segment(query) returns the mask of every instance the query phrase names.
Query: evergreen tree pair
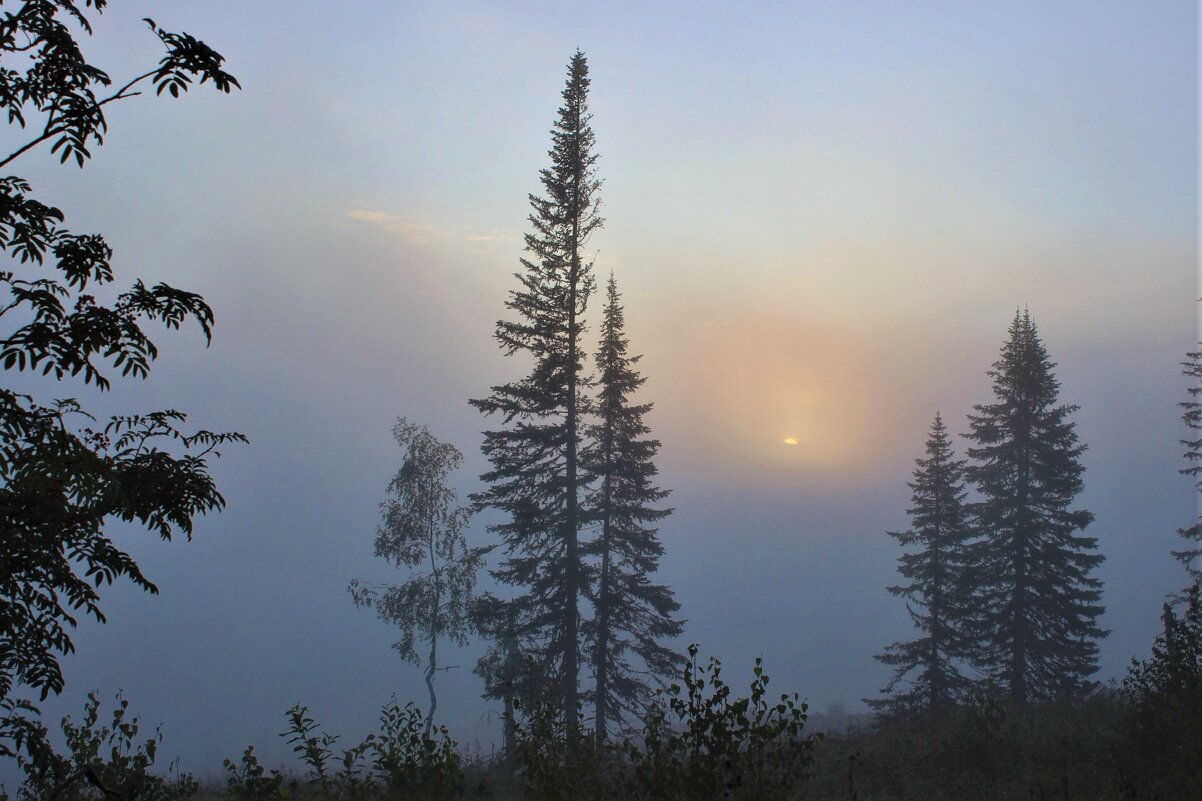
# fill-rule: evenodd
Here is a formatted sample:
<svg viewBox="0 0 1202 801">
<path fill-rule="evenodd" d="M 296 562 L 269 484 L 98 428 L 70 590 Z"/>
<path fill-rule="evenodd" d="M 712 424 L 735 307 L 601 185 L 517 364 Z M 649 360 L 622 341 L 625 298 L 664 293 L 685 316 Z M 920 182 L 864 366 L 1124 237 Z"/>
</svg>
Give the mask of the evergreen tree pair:
<svg viewBox="0 0 1202 801">
<path fill-rule="evenodd" d="M 489 486 L 473 498 L 479 506 L 498 510 L 503 519 L 489 527 L 501 540 L 505 557 L 492 576 L 516 590 L 510 599 L 493 602 L 486 617 L 503 624 L 509 646 L 489 657 L 490 665 L 514 665 L 513 644 L 533 659 L 540 683 L 563 708 L 564 721 L 575 724 L 579 703 L 587 697 L 595 703 L 597 736 L 604 739 L 606 726 L 646 695 L 647 685 L 629 659 L 637 656 L 644 674 L 661 675 L 671 670 L 680 659 L 657 640 L 680 633 L 681 624 L 671 617 L 679 607 L 666 587 L 651 582 L 662 550 L 651 524 L 670 513 L 655 506 L 668 494 L 652 485 L 658 441 L 648 439 L 643 417 L 650 405 L 633 405 L 629 397 L 644 381 L 634 368 L 639 357 L 628 355 L 620 297 L 611 277 L 594 382 L 585 370 L 585 313 L 596 284 L 584 249 L 591 235 L 603 225 L 587 101 L 589 82 L 586 58 L 578 51 L 570 62 L 560 110 L 552 131 L 551 167 L 540 172 L 543 195 L 529 197 L 532 210 L 518 286 L 506 303 L 517 319 L 498 321 L 495 335 L 506 355 L 523 354 L 531 359 L 525 378 L 492 388 L 490 396 L 470 402 L 486 415 L 499 414 L 504 427 L 484 433 L 483 449 L 493 468 L 481 477 Z M 581 661 L 591 660 L 596 686 L 583 698 L 578 690 Z M 517 676 L 497 676 L 488 681 L 496 693 L 512 686 Z M 582 599 L 592 600 L 596 615 L 588 620 L 582 615 Z M 599 390 L 596 404 L 590 395 L 595 385 Z"/>
<path fill-rule="evenodd" d="M 1028 311 L 1016 314 L 998 361 L 989 372 L 996 402 L 977 406 L 969 417 L 970 463 L 955 460 L 941 419 L 937 416 L 927 446 L 927 459 L 918 459 L 913 482 L 912 530 L 893 534 L 903 546 L 916 544 L 922 550 L 901 556 L 899 571 L 912 583 L 891 590 L 912 600 L 911 617 L 925 637 L 891 646 L 877 659 L 898 668 L 877 707 L 894 710 L 914 706 L 934 710 L 950 704 L 970 683 L 962 669 L 969 666 L 1002 686 L 1016 707 L 1065 693 L 1078 693 L 1091 686 L 1089 678 L 1097 669 L 1097 641 L 1108 633 L 1098 627 L 1100 582 L 1090 574 L 1104 558 L 1096 552 L 1096 539 L 1076 534 L 1093 521 L 1091 512 L 1069 508 L 1083 487 L 1080 455 L 1084 450 L 1068 417 L 1078 407 L 1058 404 L 1059 381 Z M 908 692 L 896 692 L 901 680 L 916 668 L 920 674 Z M 965 482 L 974 484 L 980 498 L 966 504 Z"/>
</svg>

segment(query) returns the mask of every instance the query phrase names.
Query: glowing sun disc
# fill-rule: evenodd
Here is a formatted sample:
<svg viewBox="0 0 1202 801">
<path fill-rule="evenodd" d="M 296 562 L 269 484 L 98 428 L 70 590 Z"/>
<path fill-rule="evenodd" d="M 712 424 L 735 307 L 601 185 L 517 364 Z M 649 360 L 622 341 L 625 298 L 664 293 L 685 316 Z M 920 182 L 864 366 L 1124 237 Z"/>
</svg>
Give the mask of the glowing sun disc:
<svg viewBox="0 0 1202 801">
<path fill-rule="evenodd" d="M 783 443 L 787 445 L 794 446 L 798 445 L 797 439 L 793 437 L 788 437 L 783 440 Z"/>
</svg>

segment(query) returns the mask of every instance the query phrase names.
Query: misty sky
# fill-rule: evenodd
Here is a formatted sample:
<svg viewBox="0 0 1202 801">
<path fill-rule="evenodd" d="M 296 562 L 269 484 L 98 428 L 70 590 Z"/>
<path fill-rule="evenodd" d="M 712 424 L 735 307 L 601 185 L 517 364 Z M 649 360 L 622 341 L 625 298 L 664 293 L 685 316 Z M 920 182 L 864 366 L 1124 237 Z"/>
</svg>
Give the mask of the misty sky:
<svg viewBox="0 0 1202 801">
<path fill-rule="evenodd" d="M 502 355 L 491 336 L 515 272 L 569 57 L 579 46 L 589 59 L 605 228 L 593 238 L 598 272 L 613 271 L 624 294 L 632 349 L 641 353 L 662 481 L 677 512 L 664 523 L 662 579 L 678 593 L 688 641 L 719 657 L 740 686 L 760 654 L 776 688 L 800 691 L 818 709 L 875 695 L 890 673 L 871 657 L 912 632 L 902 603 L 889 595 L 899 548 L 884 532 L 907 526 L 908 479 L 937 409 L 958 436 L 973 405 L 991 400 L 987 376 L 1016 309 L 1030 306 L 1086 444 L 1084 506 L 1095 513 L 1107 607 L 1100 679 L 1120 678 L 1132 656 L 1148 653 L 1164 595 L 1184 585 L 1174 531 L 1196 517 L 1196 496 L 1180 468 L 1179 363 L 1196 341 L 1198 11 L 1194 3 L 668 3 L 119 2 L 101 18 L 86 51 L 117 78 L 144 70 L 160 56 L 140 17 L 198 36 L 223 53 L 245 90 L 228 97 L 204 88 L 177 102 L 144 97 L 111 107 L 109 140 L 84 171 L 63 167 L 43 147 L 11 167 L 67 213 L 72 229 L 108 235 L 122 285 L 140 276 L 200 291 L 218 313 L 212 348 L 194 331 L 157 337 L 163 353 L 149 381 L 120 384 L 104 398 L 74 386 L 49 393 L 83 397 L 97 411 L 184 408 L 199 426 L 245 432 L 252 444 L 228 449 L 213 471 L 230 507 L 199 524 L 194 542 L 165 545 L 134 529 L 116 534 L 163 591 L 156 599 L 123 584 L 104 592 L 108 625 L 81 624 L 64 695 L 43 705 L 49 719 L 80 711 L 87 690 L 124 691 L 149 723 L 164 723 L 166 754 L 183 754 L 185 770 L 212 775 L 251 742 L 275 765 L 285 758 L 283 711 L 299 700 L 348 741 L 367 732 L 390 695 L 426 703 L 421 671 L 389 650 L 395 632 L 350 602 L 350 579 L 401 580 L 371 554 L 380 500 L 400 457 L 389 428 L 403 414 L 464 451 L 461 494 L 480 488 L 482 418 L 466 401 L 525 373 L 526 363 Z M 471 671 L 478 648 L 446 656 L 438 711 L 460 742 L 489 749 L 500 728 Z M 472 541 L 490 542 L 478 518 Z"/>
</svg>

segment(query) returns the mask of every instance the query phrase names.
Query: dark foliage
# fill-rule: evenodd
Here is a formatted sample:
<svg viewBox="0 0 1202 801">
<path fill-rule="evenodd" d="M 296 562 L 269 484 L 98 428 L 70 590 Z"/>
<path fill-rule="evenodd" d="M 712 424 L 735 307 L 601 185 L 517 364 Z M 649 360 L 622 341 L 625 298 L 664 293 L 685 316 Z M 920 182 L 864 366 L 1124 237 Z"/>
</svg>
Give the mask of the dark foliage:
<svg viewBox="0 0 1202 801">
<path fill-rule="evenodd" d="M 579 715 L 573 720 L 565 720 L 558 701 L 548 692 L 547 697 L 530 704 L 516 703 L 517 718 L 513 721 L 518 785 L 524 798 L 530 801 L 600 801 L 612 797 L 611 783 L 617 767 L 606 750 L 594 747 L 594 740 L 581 724 Z"/>
<path fill-rule="evenodd" d="M 1121 698 L 1114 692 L 1105 691 L 1067 701 L 1031 704 L 1020 710 L 1013 709 L 1004 694 L 985 690 L 940 716 L 895 714 L 879 717 L 872 725 L 828 734 L 816 750 L 812 781 L 807 784 L 805 798 L 838 801 L 1005 801 L 1084 799 L 1095 801 L 1137 797 L 1120 795 L 1117 766 L 1121 753 L 1117 738 L 1125 712 Z"/>
<path fill-rule="evenodd" d="M 500 599 L 490 593 L 484 593 L 473 601 L 473 621 L 477 630 L 490 640 L 490 646 L 484 656 L 479 659 L 474 671 L 484 682 L 484 697 L 503 702 L 503 765 L 508 770 L 512 770 L 517 759 L 514 725 L 517 709 L 531 710 L 545 702 L 550 692 L 549 679 L 540 663 L 531 655 L 524 653 L 517 632 L 518 609 L 514 604 Z"/>
<path fill-rule="evenodd" d="M 505 560 L 493 573 L 496 579 L 515 588 L 515 629 L 526 653 L 536 655 L 547 676 L 554 676 L 565 718 L 576 715 L 578 695 L 580 598 L 588 580 L 578 538 L 584 521 L 579 496 L 587 477 L 579 463 L 583 416 L 587 411 L 588 380 L 583 370 L 583 317 L 595 282 L 583 247 L 601 223 L 593 136 L 587 104 L 589 81 L 586 58 L 578 51 L 570 61 L 562 105 L 552 131 L 551 166 L 539 174 L 545 195 L 530 197 L 532 231 L 524 237 L 528 254 L 516 276 L 520 285 L 505 303 L 518 319 L 498 321 L 495 335 L 506 355 L 523 354 L 532 360 L 529 374 L 517 382 L 493 387 L 491 396 L 470 402 L 483 413 L 500 415 L 505 428 L 485 433 L 483 450 L 494 468 L 482 476 L 489 488 L 473 497 L 480 506 L 497 509 L 506 519 L 490 527 L 505 547 Z"/>
<path fill-rule="evenodd" d="M 268 772 L 259 761 L 252 745 L 245 748 L 238 764 L 229 759 L 224 760 L 224 767 L 227 773 L 225 790 L 228 797 L 237 801 L 252 801 L 256 799 L 270 799 L 291 798 L 295 793 L 299 782 L 284 775 L 282 771 L 275 769 Z"/>
<path fill-rule="evenodd" d="M 98 424 L 74 399 L 48 401 L 0 387 L 0 644 L 0 700 L 19 684 L 40 690 L 43 697 L 64 687 L 57 656 L 73 650 L 69 633 L 80 610 L 103 621 L 97 588 L 124 575 L 151 593 L 157 590 L 103 530 L 113 520 L 142 525 L 166 540 L 181 532 L 190 537 L 195 516 L 222 508 L 224 502 L 208 473 L 207 459 L 225 442 L 245 440 L 240 434 L 184 431 L 185 415 L 174 410 L 117 416 Z M 191 319 L 210 337 L 214 315 L 201 296 L 160 283 L 149 287 L 139 280 L 106 305 L 94 294 L 113 282 L 112 250 L 100 235 L 69 232 L 62 211 L 33 197 L 29 182 L 9 175 L 0 179 L 0 249 L 7 259 L 0 283 L 9 295 L 1 307 L 0 363 L 7 372 L 29 371 L 56 379 L 77 378 L 102 390 L 109 388 L 108 368 L 124 376 L 145 377 L 158 351 L 141 326 L 153 322 L 174 330 Z M 87 0 L 82 5 L 65 0 L 20 2 L 0 20 L 0 102 L 10 126 L 34 129 L 30 140 L 0 161 L 2 167 L 46 140 L 60 160 L 82 166 L 107 131 L 103 106 L 136 95 L 143 82 L 177 97 L 195 80 L 228 93 L 238 82 L 222 69 L 223 57 L 192 36 L 167 32 L 147 21 L 166 49 L 160 64 L 103 96 L 97 92 L 114 84 L 104 71 L 86 61 L 69 26 L 91 33 L 86 10 L 103 11 L 105 0 Z"/>
<path fill-rule="evenodd" d="M 963 581 L 970 533 L 965 512 L 964 461 L 955 459 L 946 429 L 937 413 L 926 443 L 926 457 L 917 459 L 912 481 L 908 484 L 912 491 L 911 528 L 903 532 L 889 532 L 904 547 L 917 548 L 899 557 L 898 571 L 910 583 L 888 588 L 891 593 L 905 598 L 911 619 L 924 636 L 909 641 L 892 644 L 876 659 L 897 669 L 883 692 L 888 697 L 867 701 L 875 708 L 896 713 L 944 713 L 971 685 L 958 666 L 969 654 L 970 643 L 964 632 L 969 605 Z M 916 673 L 907 686 L 902 684 L 911 673 Z"/>
<path fill-rule="evenodd" d="M 639 737 L 625 739 L 621 744 L 599 743 L 577 723 L 565 722 L 558 713 L 558 704 L 544 702 L 521 708 L 516 730 L 520 786 L 524 797 L 532 801 L 714 801 L 718 799 L 793 799 L 808 779 L 812 753 L 820 737 L 804 734 L 808 707 L 794 694 L 783 694 L 772 700 L 767 691 L 769 680 L 757 659 L 748 696 L 737 697 L 721 677 L 721 666 L 714 658 L 699 666 L 696 646 L 690 646 L 688 659 L 682 668 L 683 686 L 675 683 L 658 691 L 647 709 Z"/>
<path fill-rule="evenodd" d="M 67 754 L 56 752 L 44 726 L 31 718 L 23 721 L 25 729 L 16 742 L 16 761 L 23 774 L 23 781 L 15 797 L 16 801 L 92 801 L 98 799 L 120 799 L 124 801 L 181 801 L 196 795 L 200 784 L 192 777 L 173 769 L 168 777 L 152 773 L 163 737 L 159 729 L 144 739 L 140 738 L 141 719 L 129 715 L 129 703 L 119 695 L 108 726 L 99 725 L 100 703 L 96 692 L 88 695 L 83 721 L 77 725 L 70 717 L 62 719 L 61 728 Z M 0 799 L 8 798 L 0 790 Z"/>
<path fill-rule="evenodd" d="M 1195 487 L 1202 493 L 1202 352 L 1187 353 L 1188 360 L 1182 364 L 1184 374 L 1191 382 L 1187 390 L 1190 398 L 1180 404 L 1183 410 L 1183 419 L 1190 433 L 1190 438 L 1181 440 L 1180 444 L 1186 448 L 1184 455 L 1188 465 L 1179 472 L 1195 479 Z M 1194 582 L 1202 581 L 1202 517 L 1192 525 L 1181 529 L 1177 532 L 1190 544 L 1184 549 L 1173 554 L 1181 562 Z"/>
<path fill-rule="evenodd" d="M 1163 608 L 1164 631 L 1156 638 L 1149 660 L 1134 660 L 1122 687 L 1131 705 L 1131 714 L 1125 737 L 1124 786 L 1134 797 L 1147 798 L 1182 799 L 1202 797 L 1202 600 L 1198 584 L 1188 591 L 1180 617 L 1168 603 Z"/>
<path fill-rule="evenodd" d="M 592 660 L 595 682 L 591 697 L 595 706 L 594 729 L 599 743 L 605 741 L 610 723 L 627 724 L 650 700 L 651 680 L 675 675 L 684 661 L 680 655 L 660 643 L 663 639 L 680 635 L 684 624 L 672 617 L 679 607 L 668 587 L 651 581 L 664 550 L 652 525 L 672 512 L 656 506 L 669 493 L 653 485 L 657 471 L 653 459 L 659 448 L 643 418 L 652 406 L 631 404 L 631 397 L 646 380 L 635 368 L 641 356 L 628 354 L 629 343 L 624 331 L 624 315 L 615 281 L 610 276 L 597 365 L 598 396 L 595 413 L 598 421 L 589 431 L 591 445 L 581 457 L 594 485 L 589 505 L 589 518 L 597 527 L 597 535 L 583 550 L 594 561 L 596 580 L 591 592 L 596 615 L 582 627 Z"/>
<path fill-rule="evenodd" d="M 108 0 L 28 0 L 0 18 L 0 56 L 6 64 L 0 68 L 0 103 L 10 125 L 34 129 L 34 138 L 0 160 L 0 168 L 43 142 L 52 141 L 51 152 L 58 155 L 60 162 L 74 161 L 80 168 L 91 155 L 89 144 L 101 145 L 107 129 L 103 106 L 140 94 L 138 87 L 148 81 L 158 95 L 166 91 L 174 97 L 186 92 L 193 81 L 210 82 L 222 93 L 241 87 L 233 76 L 221 69 L 225 58 L 204 43 L 187 34 L 167 32 L 148 17 L 145 21 L 164 46 L 164 55 L 157 66 L 126 81 L 113 91 L 114 82 L 105 71 L 87 62 L 69 27 L 73 24 L 89 35 L 93 32 L 86 11 L 104 12 Z M 23 62 L 24 71 L 11 65 Z"/>
<path fill-rule="evenodd" d="M 1028 311 L 1016 314 L 999 359 L 987 374 L 993 379 L 994 403 L 975 406 L 970 419 L 968 479 L 975 484 L 982 498 L 968 507 L 978 540 L 973 550 L 967 586 L 975 605 L 974 662 L 1004 687 L 1013 705 L 1085 692 L 1092 686 L 1088 678 L 1097 671 L 1098 641 L 1107 634 L 1095 622 L 1102 613 L 1100 582 L 1090 574 L 1103 560 L 1095 539 L 1076 534 L 1093 520 L 1091 512 L 1070 508 L 1074 498 L 1082 490 L 1084 469 L 1079 460 L 1085 446 L 1078 443 L 1074 424 L 1067 418 L 1077 407 L 1058 404 L 1059 382 Z"/>
<path fill-rule="evenodd" d="M 349 748 L 337 748 L 341 736 L 325 732 L 311 716 L 309 708 L 298 704 L 287 712 L 288 730 L 280 735 L 288 741 L 306 771 L 301 777 L 289 779 L 275 770 L 267 778 L 249 746 L 244 753 L 242 767 L 226 759 L 229 794 L 239 798 L 308 797 L 331 801 L 366 801 L 383 798 L 419 801 L 449 801 L 462 797 L 463 779 L 460 756 L 445 727 L 440 727 L 428 736 L 425 732 L 425 718 L 420 709 L 411 703 L 401 706 L 394 700 L 381 709 L 379 730 Z"/>
<path fill-rule="evenodd" d="M 804 734 L 808 706 L 795 694 L 781 694 L 776 701 L 767 694 L 769 679 L 757 658 L 748 697 L 732 697 L 730 688 L 721 678 L 721 663 L 711 658 L 706 666 L 697 665 L 697 646 L 691 645 L 683 673 L 683 688 L 675 683 L 659 693 L 647 712 L 641 743 L 626 742 L 624 751 L 630 767 L 623 781 L 626 798 L 642 801 L 708 801 L 712 799 L 793 799 L 810 775 L 809 767 L 820 736 Z"/>
</svg>

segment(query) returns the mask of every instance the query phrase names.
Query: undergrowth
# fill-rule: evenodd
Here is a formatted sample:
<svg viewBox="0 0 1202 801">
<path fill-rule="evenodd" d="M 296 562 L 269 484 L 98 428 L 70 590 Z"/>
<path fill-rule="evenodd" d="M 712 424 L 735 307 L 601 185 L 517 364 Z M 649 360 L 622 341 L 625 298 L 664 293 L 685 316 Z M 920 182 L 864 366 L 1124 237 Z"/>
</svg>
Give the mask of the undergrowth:
<svg viewBox="0 0 1202 801">
<path fill-rule="evenodd" d="M 797 801 L 904 801 L 1042 799 L 1104 801 L 1198 801 L 1202 792 L 1202 602 L 1195 591 L 1180 615 L 1166 607 L 1164 629 L 1149 660 L 1135 662 L 1122 686 L 1099 690 L 1084 699 L 1065 699 L 1015 710 L 987 689 L 938 717 L 915 711 L 876 718 L 870 725 L 822 735 L 807 731 L 808 708 L 796 693 L 769 694 L 769 678 L 757 659 L 746 695 L 734 693 L 715 658 L 701 662 L 693 645 L 680 682 L 660 689 L 645 712 L 640 729 L 599 747 L 584 722 L 566 723 L 556 704 L 516 702 L 514 719 L 507 720 L 515 744 L 513 760 L 468 758 L 442 726 L 427 737 L 422 709 L 393 700 L 382 708 L 377 731 L 349 745 L 317 723 L 309 708 L 300 704 L 287 711 L 284 737 L 298 759 L 299 770 L 266 769 L 252 744 L 236 760 L 226 759 L 224 785 L 203 788 L 173 762 L 164 776 L 154 771 L 163 735 L 157 728 L 147 736 L 121 695 L 103 726 L 99 696 L 90 694 L 80 723 L 66 717 L 61 724 L 65 749 L 59 754 L 31 706 L 8 703 L 0 730 L 0 754 L 14 758 L 24 778 L 13 796 L 0 788 L 0 801 L 207 801 L 211 799 L 320 799 L 324 801 L 462 801 L 469 799 L 544 801 Z"/>
</svg>

